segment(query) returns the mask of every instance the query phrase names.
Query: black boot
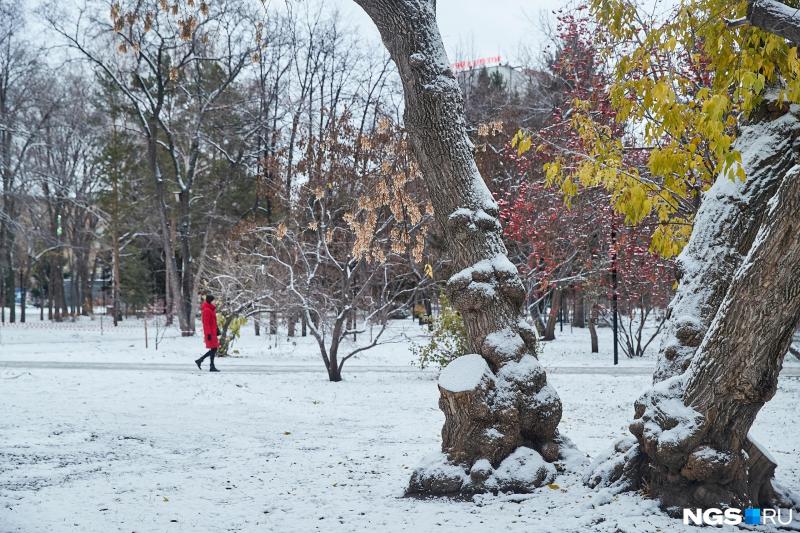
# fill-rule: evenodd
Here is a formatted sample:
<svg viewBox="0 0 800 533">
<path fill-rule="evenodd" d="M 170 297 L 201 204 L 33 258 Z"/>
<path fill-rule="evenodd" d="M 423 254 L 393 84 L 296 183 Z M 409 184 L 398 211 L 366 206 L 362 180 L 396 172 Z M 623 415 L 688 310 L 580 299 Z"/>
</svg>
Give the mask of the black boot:
<svg viewBox="0 0 800 533">
<path fill-rule="evenodd" d="M 203 358 L 201 358 L 196 360 L 195 359 L 196 366 L 197 364 L 198 369 L 201 369 L 201 364 L 203 360 Z"/>
<path fill-rule="evenodd" d="M 211 367 L 209 371 L 212 372 L 219 372 L 219 370 L 215 367 Z"/>
</svg>

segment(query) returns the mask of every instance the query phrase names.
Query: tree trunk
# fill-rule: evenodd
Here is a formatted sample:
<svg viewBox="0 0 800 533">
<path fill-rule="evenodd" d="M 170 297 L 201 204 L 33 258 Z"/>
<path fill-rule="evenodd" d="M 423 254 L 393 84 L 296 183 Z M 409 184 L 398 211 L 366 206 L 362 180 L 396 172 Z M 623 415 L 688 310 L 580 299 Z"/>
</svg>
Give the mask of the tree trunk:
<svg viewBox="0 0 800 533">
<path fill-rule="evenodd" d="M 425 296 L 424 303 L 426 312 L 428 328 L 429 331 L 433 331 L 433 313 L 432 302 L 430 297 Z"/>
<path fill-rule="evenodd" d="M 441 405 L 445 414 L 441 464 L 433 468 L 421 467 L 413 473 L 408 492 L 435 494 L 489 490 L 479 479 L 508 460 L 514 463 L 558 459 L 559 451 L 557 425 L 561 417 L 561 404 L 557 394 L 547 385 L 545 373 L 535 356 L 537 346 L 536 333 L 520 315 L 526 292 L 514 265 L 507 259 L 498 218 L 499 209 L 478 171 L 466 130 L 461 92 L 450 67 L 436 22 L 433 2 L 421 0 L 356 0 L 374 21 L 400 74 L 405 96 L 405 122 L 411 146 L 427 186 L 435 217 L 443 229 L 455 267 L 460 270 L 448 280 L 447 290 L 466 327 L 470 351 L 481 356 L 489 372 L 488 379 L 499 393 L 482 396 L 481 409 L 473 409 L 469 403 L 450 402 L 450 389 L 440 381 Z M 498 479 L 492 490 L 529 491 L 545 482 L 533 467 L 520 479 Z M 487 446 L 477 448 L 471 439 L 482 432 L 493 437 Z M 469 481 L 467 471 L 476 473 L 473 482 Z M 442 482 L 443 471 L 449 482 Z"/>
<path fill-rule="evenodd" d="M 538 303 L 533 309 L 533 316 L 532 316 L 535 328 L 539 337 L 544 337 L 546 326 L 543 319 L 542 315 L 542 311 Z"/>
<path fill-rule="evenodd" d="M 771 484 L 773 466 L 769 460 L 763 462 L 769 471 L 765 476 L 748 468 L 747 435 L 759 410 L 776 392 L 779 373 L 800 315 L 800 236 L 795 213 L 800 203 L 800 172 L 795 170 L 785 175 L 752 248 L 737 272 L 714 320 L 686 373 L 666 381 L 663 388 L 656 387 L 636 403 L 637 419 L 630 427 L 649 460 L 648 483 L 651 492 L 658 495 L 666 506 L 695 504 L 706 508 L 719 503 L 735 506 L 767 506 L 775 503 L 775 494 Z M 680 398 L 690 411 L 676 413 L 661 407 L 665 398 Z M 669 429 L 673 434 L 676 424 L 686 429 L 676 439 L 664 434 Z"/>
<path fill-rule="evenodd" d="M 170 267 L 168 269 L 165 258 L 165 284 L 164 288 L 165 292 L 165 326 L 172 326 L 174 322 L 174 305 L 173 300 Z"/>
<path fill-rule="evenodd" d="M 555 329 L 561 308 L 561 290 L 554 290 L 551 295 L 551 305 L 547 323 L 545 327 L 543 338 L 544 341 L 550 341 L 555 340 Z"/>
<path fill-rule="evenodd" d="M 47 293 L 48 293 L 48 320 L 54 320 L 53 310 L 54 304 L 53 290 L 54 284 L 53 286 L 54 280 L 53 282 L 52 267 L 48 276 L 48 285 L 49 285 Z"/>
<path fill-rule="evenodd" d="M 12 265 L 13 257 L 12 252 L 7 252 L 8 269 L 6 272 L 6 282 L 5 284 L 6 300 L 9 306 L 9 323 L 16 323 L 16 285 L 15 270 Z"/>
<path fill-rule="evenodd" d="M 57 322 L 62 321 L 66 308 L 64 293 L 64 287 L 63 272 L 61 262 L 61 258 L 59 252 L 55 252 L 53 256 L 51 268 L 52 268 L 52 290 L 53 306 L 54 310 L 53 315 L 53 319 Z"/>
<path fill-rule="evenodd" d="M 594 302 L 591 305 L 590 315 L 588 328 L 589 328 L 591 343 L 591 353 L 599 353 L 599 345 L 597 331 L 596 327 L 598 320 L 598 304 Z"/>
<path fill-rule="evenodd" d="M 27 290 L 27 282 L 28 274 L 30 267 L 25 268 L 27 269 L 20 268 L 20 279 L 21 299 L 20 322 L 25 323 L 26 321 Z"/>
<path fill-rule="evenodd" d="M 119 178 L 118 167 L 118 158 L 115 156 L 113 160 L 113 168 L 111 172 L 112 184 L 112 201 L 111 224 L 112 256 L 112 303 L 113 325 L 117 326 L 121 317 L 120 310 L 121 285 L 120 268 L 119 217 L 119 191 L 118 182 Z M 116 145 L 117 128 L 115 120 L 112 131 L 112 143 Z"/>
<path fill-rule="evenodd" d="M 780 368 L 800 313 L 796 265 L 800 263 L 800 247 L 795 219 L 800 200 L 800 181 L 797 174 L 796 138 L 800 137 L 800 120 L 768 99 L 757 115 L 762 121 L 743 128 L 736 146 L 744 151 L 743 164 L 748 176 L 746 182 L 733 182 L 723 173 L 705 196 L 690 240 L 679 258 L 681 277 L 678 290 L 670 306 L 652 389 L 636 402 L 636 419 L 630 426 L 635 438 L 617 442 L 616 453 L 597 463 L 586 481 L 627 491 L 644 486 L 666 506 L 772 505 L 780 502 L 770 482 L 776 465 L 746 436 L 759 410 L 775 393 Z M 668 440 L 665 429 L 681 437 Z M 746 150 L 757 142 L 760 150 Z M 685 409 L 666 408 L 677 403 Z"/>
<path fill-rule="evenodd" d="M 148 162 L 155 185 L 156 199 L 165 260 L 165 267 L 168 272 L 166 278 L 168 284 L 167 293 L 171 292 L 173 304 L 177 311 L 178 320 L 182 336 L 191 336 L 189 318 L 186 313 L 186 307 L 182 304 L 181 287 L 175 255 L 175 249 L 171 235 L 175 225 L 169 223 L 168 210 L 166 199 L 166 190 L 163 177 L 157 157 L 157 137 L 158 125 L 156 120 L 151 117 L 148 128 L 149 132 L 148 145 Z M 158 115 L 159 110 L 155 110 L 154 116 Z"/>
<path fill-rule="evenodd" d="M 180 243 L 181 263 L 181 283 L 179 296 L 176 295 L 177 304 L 181 309 L 179 316 L 184 316 L 186 328 L 182 328 L 184 336 L 191 336 L 195 334 L 195 318 L 193 310 L 194 294 L 194 275 L 191 248 L 191 217 L 188 191 L 182 191 L 179 195 L 179 203 L 181 220 L 178 234 Z"/>
<path fill-rule="evenodd" d="M 579 289 L 574 295 L 574 307 L 572 325 L 574 327 L 582 328 L 586 327 L 585 318 L 585 302 L 583 294 Z"/>
<path fill-rule="evenodd" d="M 0 322 L 5 324 L 5 308 L 7 304 L 6 300 L 5 285 L 5 271 L 2 269 L 0 269 Z"/>
<path fill-rule="evenodd" d="M 325 360 L 327 367 L 329 379 L 332 382 L 338 382 L 342 381 L 341 370 L 339 367 L 338 354 L 338 350 L 343 334 L 344 318 L 339 318 L 334 323 L 331 335 L 331 344 L 327 354 L 327 360 Z"/>
<path fill-rule="evenodd" d="M 800 43 L 800 18 L 797 17 L 798 13 L 797 9 L 773 0 L 750 0 L 748 3 L 747 15 L 746 19 L 752 25 L 766 31 L 780 36 L 794 43 Z"/>
</svg>

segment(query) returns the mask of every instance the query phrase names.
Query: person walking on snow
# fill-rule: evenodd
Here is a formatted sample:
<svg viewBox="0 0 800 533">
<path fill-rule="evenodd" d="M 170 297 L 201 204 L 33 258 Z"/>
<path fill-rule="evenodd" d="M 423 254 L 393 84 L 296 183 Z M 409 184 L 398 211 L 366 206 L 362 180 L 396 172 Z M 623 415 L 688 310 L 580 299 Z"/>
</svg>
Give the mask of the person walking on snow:
<svg viewBox="0 0 800 533">
<path fill-rule="evenodd" d="M 201 306 L 201 319 L 205 343 L 206 348 L 210 350 L 200 358 L 194 361 L 199 369 L 206 357 L 210 357 L 210 372 L 219 372 L 214 363 L 215 356 L 220 344 L 218 338 L 219 334 L 216 316 L 216 307 L 213 305 L 214 295 L 208 294 Z"/>
</svg>

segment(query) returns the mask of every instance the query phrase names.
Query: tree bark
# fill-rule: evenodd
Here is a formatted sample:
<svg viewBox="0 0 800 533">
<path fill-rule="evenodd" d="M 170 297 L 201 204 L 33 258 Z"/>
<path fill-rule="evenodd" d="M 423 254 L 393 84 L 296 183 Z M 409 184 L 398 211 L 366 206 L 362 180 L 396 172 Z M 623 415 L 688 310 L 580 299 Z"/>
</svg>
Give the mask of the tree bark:
<svg viewBox="0 0 800 533">
<path fill-rule="evenodd" d="M 20 277 L 21 299 L 20 322 L 25 323 L 26 321 L 27 289 L 27 282 L 29 267 L 26 269 L 20 268 Z"/>
<path fill-rule="evenodd" d="M 433 3 L 428 0 L 356 0 L 375 23 L 400 74 L 405 96 L 404 118 L 412 149 L 426 184 L 437 221 L 443 229 L 457 273 L 448 280 L 447 289 L 454 306 L 463 316 L 470 352 L 481 355 L 493 377 L 494 386 L 508 389 L 499 394 L 485 396 L 481 410 L 456 402 L 446 409 L 442 448 L 449 466 L 442 468 L 420 468 L 413 473 L 409 493 L 435 494 L 489 490 L 529 491 L 544 482 L 537 475 L 518 483 L 498 483 L 491 487 L 477 483 L 439 483 L 442 471 L 465 475 L 476 466 L 483 473 L 487 462 L 497 468 L 519 449 L 535 449 L 550 462 L 559 457 L 559 439 L 556 428 L 561 416 L 561 403 L 555 391 L 547 385 L 545 373 L 535 357 L 537 346 L 536 333 L 521 315 L 526 292 L 515 267 L 507 259 L 498 218 L 499 209 L 478 171 L 467 134 L 461 92 L 449 64 L 436 22 Z M 498 435 L 492 450 L 475 447 L 470 437 L 483 431 Z M 524 380 L 500 379 L 505 367 L 516 368 L 520 365 L 526 368 Z M 441 402 L 448 402 L 447 389 L 440 384 Z"/>
<path fill-rule="evenodd" d="M 551 305 L 549 314 L 543 337 L 543 340 L 548 341 L 555 340 L 555 330 L 561 308 L 561 290 L 554 290 L 551 295 Z"/>
<path fill-rule="evenodd" d="M 664 507 L 770 505 L 780 501 L 770 482 L 776 465 L 746 436 L 758 411 L 774 394 L 780 369 L 800 313 L 796 265 L 800 263 L 800 246 L 795 219 L 800 200 L 796 143 L 800 133 L 800 120 L 769 99 L 756 114 L 755 123 L 743 128 L 736 146 L 744 151 L 743 164 L 748 174 L 747 182 L 733 182 L 723 173 L 706 194 L 690 240 L 678 261 L 682 274 L 676 295 L 671 303 L 652 389 L 639 398 L 631 431 L 636 438 L 617 442 L 616 452 L 596 463 L 586 482 L 630 491 L 645 485 Z M 746 151 L 758 141 L 759 150 Z"/>
<path fill-rule="evenodd" d="M 579 290 L 574 293 L 574 308 L 572 322 L 572 326 L 580 328 L 584 328 L 586 326 L 585 315 L 585 300 L 582 292 Z"/>
<path fill-rule="evenodd" d="M 119 178 L 117 157 L 115 156 L 113 162 L 113 167 L 111 171 L 112 187 L 111 239 L 112 243 L 112 303 L 113 325 L 117 326 L 121 317 L 120 311 L 121 281 L 119 230 L 119 191 L 118 182 Z M 112 141 L 116 146 L 116 122 L 114 122 L 112 133 Z"/>
<path fill-rule="evenodd" d="M 648 480 L 650 491 L 659 495 L 664 505 L 695 504 L 708 507 L 720 502 L 735 506 L 775 504 L 775 494 L 771 484 L 771 471 L 765 476 L 748 469 L 747 435 L 759 410 L 776 393 L 778 376 L 800 314 L 800 235 L 795 212 L 800 203 L 800 172 L 796 169 L 785 175 L 752 248 L 737 272 L 714 320 L 687 372 L 665 382 L 665 393 L 660 387 L 636 402 L 637 419 L 630 427 L 649 460 Z M 691 411 L 687 413 L 675 413 L 661 408 L 663 398 L 679 397 Z M 677 438 L 666 437 L 665 432 L 676 427 L 675 422 L 687 429 Z"/>
<path fill-rule="evenodd" d="M 800 14 L 797 9 L 773 0 L 749 0 L 746 19 L 750 24 L 766 31 L 780 36 L 795 43 L 800 43 Z"/>
<path fill-rule="evenodd" d="M 592 302 L 590 308 L 591 308 L 588 328 L 589 328 L 591 343 L 591 353 L 599 353 L 599 344 L 596 326 L 598 321 L 598 305 L 596 302 Z"/>
<path fill-rule="evenodd" d="M 195 332 L 195 317 L 193 311 L 193 303 L 195 299 L 194 288 L 194 268 L 190 241 L 191 219 L 188 190 L 184 190 L 179 193 L 178 198 L 180 217 L 180 225 L 177 233 L 179 238 L 181 259 L 181 277 L 180 292 L 175 296 L 180 310 L 179 317 L 184 316 L 186 328 L 182 327 L 184 336 L 193 336 Z"/>
</svg>

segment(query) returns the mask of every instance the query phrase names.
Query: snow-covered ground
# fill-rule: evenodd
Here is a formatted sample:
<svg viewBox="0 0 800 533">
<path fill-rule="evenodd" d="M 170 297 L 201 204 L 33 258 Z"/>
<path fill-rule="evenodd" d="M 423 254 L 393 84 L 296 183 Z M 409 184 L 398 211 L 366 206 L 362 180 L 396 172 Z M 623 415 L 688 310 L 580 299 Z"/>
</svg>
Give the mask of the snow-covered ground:
<svg viewBox="0 0 800 533">
<path fill-rule="evenodd" d="M 658 511 L 653 502 L 636 495 L 613 497 L 584 488 L 577 475 L 560 475 L 557 488 L 546 488 L 527 496 L 484 496 L 471 502 L 442 499 L 420 500 L 401 497 L 413 468 L 440 445 L 441 414 L 434 372 L 414 369 L 406 337 L 422 341 L 424 332 L 409 320 L 394 322 L 390 336 L 398 341 L 357 357 L 342 383 L 329 383 L 311 339 L 255 337 L 250 326 L 237 346 L 241 355 L 219 361 L 220 374 L 197 371 L 191 360 L 203 351 L 199 338 L 182 338 L 169 330 L 154 350 L 153 324 L 148 324 L 148 349 L 144 347 L 144 324 L 133 319 L 114 331 L 106 321 L 101 334 L 97 320 L 57 325 L 0 326 L 0 388 L 4 415 L 0 420 L 0 532 L 75 532 L 364 531 L 453 531 L 493 529 L 515 531 L 681 531 L 689 529 Z M 588 331 L 565 328 L 562 336 L 545 346 L 542 359 L 565 405 L 561 428 L 587 456 L 594 456 L 626 431 L 635 398 L 651 381 L 646 368 L 635 374 L 612 374 L 610 330 L 600 329 L 601 354 L 589 355 Z M 780 484 L 800 493 L 800 434 L 785 429 L 795 421 L 800 394 L 800 377 L 782 376 L 777 396 L 762 410 L 753 430 L 755 438 L 769 448 L 779 464 L 777 475 Z M 652 366 L 657 343 L 646 358 L 633 361 L 621 358 L 622 369 Z M 140 364 L 120 370 L 80 367 L 80 362 Z M 605 369 L 610 374 L 558 372 L 570 366 Z M 41 367 L 5 366 L 3 361 L 37 361 Z M 72 362 L 69 369 L 46 368 L 46 362 Z M 258 372 L 225 372 L 250 366 Z"/>
</svg>

